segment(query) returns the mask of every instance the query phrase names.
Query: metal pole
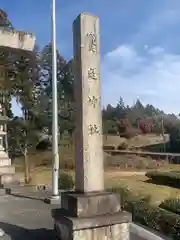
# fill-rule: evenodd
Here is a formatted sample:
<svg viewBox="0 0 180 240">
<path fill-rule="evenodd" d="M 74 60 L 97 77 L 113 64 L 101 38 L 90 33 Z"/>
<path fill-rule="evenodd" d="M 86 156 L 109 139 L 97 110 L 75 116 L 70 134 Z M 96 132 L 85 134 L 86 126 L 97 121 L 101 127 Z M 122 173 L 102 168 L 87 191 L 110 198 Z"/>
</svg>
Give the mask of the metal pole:
<svg viewBox="0 0 180 240">
<path fill-rule="evenodd" d="M 55 198 L 59 198 L 58 184 L 59 170 L 59 162 L 58 143 L 58 115 L 57 96 L 57 61 L 56 42 L 56 1 L 52 0 L 52 149 L 53 159 L 52 178 L 52 197 Z"/>
<path fill-rule="evenodd" d="M 164 152 L 166 152 L 166 144 L 164 130 L 164 115 L 162 115 L 161 123 L 162 133 L 163 140 L 164 148 Z"/>
</svg>

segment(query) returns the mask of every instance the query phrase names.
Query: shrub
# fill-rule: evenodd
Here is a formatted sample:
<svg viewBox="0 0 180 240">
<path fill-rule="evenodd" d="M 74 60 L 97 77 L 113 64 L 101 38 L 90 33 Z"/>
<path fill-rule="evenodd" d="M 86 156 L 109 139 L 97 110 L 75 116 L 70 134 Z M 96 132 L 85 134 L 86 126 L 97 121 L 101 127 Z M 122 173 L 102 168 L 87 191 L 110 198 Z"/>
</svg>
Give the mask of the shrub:
<svg viewBox="0 0 180 240">
<path fill-rule="evenodd" d="M 74 186 L 74 181 L 71 175 L 70 175 L 66 173 L 60 173 L 59 178 L 59 189 L 72 189 Z"/>
<path fill-rule="evenodd" d="M 118 131 L 121 137 L 122 136 L 123 136 L 126 131 L 131 128 L 132 128 L 132 126 L 131 122 L 127 119 L 126 118 L 124 119 L 120 119 L 118 123 L 117 121 Z"/>
<path fill-rule="evenodd" d="M 105 150 L 110 150 L 108 151 L 112 150 L 115 150 L 116 147 L 113 145 L 109 145 L 111 144 L 107 145 L 107 144 L 103 146 L 104 151 Z"/>
<path fill-rule="evenodd" d="M 74 169 L 75 165 L 74 156 L 74 146 L 70 146 L 72 147 L 60 147 L 59 150 L 60 164 L 60 168 L 62 169 L 66 169 L 70 170 Z"/>
<path fill-rule="evenodd" d="M 135 165 L 137 169 L 141 170 L 142 169 L 147 169 L 149 164 L 148 160 L 144 158 L 139 158 L 139 161 L 135 164 L 137 165 Z"/>
<path fill-rule="evenodd" d="M 126 187 L 115 187 L 113 188 L 108 189 L 106 190 L 111 192 L 118 193 L 120 194 L 121 201 L 121 205 L 122 209 L 128 210 L 130 206 L 130 203 L 138 201 L 141 201 L 149 203 L 150 201 L 150 196 L 140 196 L 139 194 L 135 195 L 131 190 Z"/>
<path fill-rule="evenodd" d="M 61 161 L 61 160 L 60 158 L 61 163 L 60 161 L 60 165 L 61 169 L 70 170 L 74 169 L 75 167 L 75 163 L 73 158 L 71 157 L 68 158 L 68 156 L 66 159 Z"/>
<path fill-rule="evenodd" d="M 134 137 L 140 134 L 141 134 L 141 130 L 140 129 L 132 128 L 128 128 L 124 134 L 121 136 L 127 139 L 133 138 Z"/>
<path fill-rule="evenodd" d="M 140 170 L 151 169 L 157 169 L 165 165 L 165 162 L 160 160 L 154 160 L 143 157 L 136 155 L 127 155 L 129 154 L 123 155 L 111 155 L 105 154 L 104 157 L 105 168 L 112 167 L 116 167 L 122 169 L 136 169 Z"/>
<path fill-rule="evenodd" d="M 164 209 L 180 215 L 180 199 L 168 199 L 166 200 L 159 205 L 159 207 L 163 208 Z"/>
<path fill-rule="evenodd" d="M 125 142 L 124 142 L 120 144 L 117 149 L 120 150 L 124 150 L 128 148 L 128 144 Z"/>
<path fill-rule="evenodd" d="M 176 171 L 165 171 L 167 172 L 159 171 L 150 171 L 146 173 L 146 176 L 152 180 L 154 182 L 158 184 L 161 184 L 175 187 L 179 187 L 180 185 L 180 172 Z"/>
<path fill-rule="evenodd" d="M 152 120 L 148 119 L 137 119 L 137 124 L 138 130 L 139 128 L 142 132 L 142 133 L 146 134 L 152 132 Z"/>
<path fill-rule="evenodd" d="M 153 229 L 167 236 L 171 239 L 178 240 L 180 239 L 180 216 L 176 214 L 163 209 L 159 207 L 155 207 L 150 205 L 149 202 L 149 198 L 142 198 L 144 197 L 139 198 L 138 196 L 134 196 L 130 190 L 121 188 L 112 188 L 111 191 L 115 192 L 119 192 L 121 195 L 122 204 L 123 208 L 124 209 L 132 213 L 133 222 L 134 221 L 143 225 L 151 229 Z"/>
<path fill-rule="evenodd" d="M 133 196 L 132 192 L 128 189 L 124 187 L 120 187 L 116 188 L 117 187 L 113 188 L 110 188 L 106 190 L 110 192 L 119 193 L 120 195 L 121 201 L 121 205 L 122 209 L 126 209 L 127 201 L 135 200 L 135 199 L 137 200 L 136 196 Z"/>
<path fill-rule="evenodd" d="M 176 240 L 180 239 L 180 216 L 178 215 L 165 210 L 158 207 L 154 207 L 146 203 L 141 201 L 142 202 L 134 202 L 130 203 L 131 207 L 131 211 L 133 214 L 133 220 L 136 222 L 160 232 L 169 237 Z"/>
<path fill-rule="evenodd" d="M 170 145 L 170 151 L 174 153 L 179 153 L 180 145 L 180 126 L 179 124 L 177 125 L 172 127 L 170 131 L 170 137 L 169 141 Z"/>
<path fill-rule="evenodd" d="M 157 160 L 150 158 L 148 158 L 148 164 L 149 162 L 148 167 L 150 169 L 157 169 L 166 165 L 168 165 L 168 161 L 162 160 Z"/>
</svg>

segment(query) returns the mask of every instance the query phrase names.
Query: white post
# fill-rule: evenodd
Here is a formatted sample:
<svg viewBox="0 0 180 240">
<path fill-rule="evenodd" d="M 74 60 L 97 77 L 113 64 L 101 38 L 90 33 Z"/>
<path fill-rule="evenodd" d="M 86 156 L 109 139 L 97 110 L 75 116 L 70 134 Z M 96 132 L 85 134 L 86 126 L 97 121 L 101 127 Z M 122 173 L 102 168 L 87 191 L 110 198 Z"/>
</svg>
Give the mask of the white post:
<svg viewBox="0 0 180 240">
<path fill-rule="evenodd" d="M 57 61 L 56 42 L 56 4 L 55 0 L 52 0 L 52 150 L 53 158 L 52 177 L 52 197 L 55 198 L 59 198 L 58 184 L 59 170 L 59 162 L 58 143 L 58 117 L 57 98 Z"/>
</svg>

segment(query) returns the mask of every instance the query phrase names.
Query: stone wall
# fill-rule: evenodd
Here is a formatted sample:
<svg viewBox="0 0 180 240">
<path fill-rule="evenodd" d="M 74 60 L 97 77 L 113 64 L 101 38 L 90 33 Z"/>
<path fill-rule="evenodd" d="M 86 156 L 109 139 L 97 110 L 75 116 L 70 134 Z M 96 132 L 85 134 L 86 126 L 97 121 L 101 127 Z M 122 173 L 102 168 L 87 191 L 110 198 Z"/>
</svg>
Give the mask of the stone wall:
<svg viewBox="0 0 180 240">
<path fill-rule="evenodd" d="M 121 223 L 123 224 L 118 224 L 104 227 L 98 228 L 88 229 L 79 231 L 75 231 L 74 236 L 74 240 L 93 240 L 97 239 L 110 240 L 129 240 L 129 223 Z"/>
<path fill-rule="evenodd" d="M 32 51 L 34 49 L 35 41 L 35 36 L 32 34 L 20 31 L 0 27 L 0 46 L 7 47 L 15 48 L 16 49 L 28 51 Z"/>
</svg>

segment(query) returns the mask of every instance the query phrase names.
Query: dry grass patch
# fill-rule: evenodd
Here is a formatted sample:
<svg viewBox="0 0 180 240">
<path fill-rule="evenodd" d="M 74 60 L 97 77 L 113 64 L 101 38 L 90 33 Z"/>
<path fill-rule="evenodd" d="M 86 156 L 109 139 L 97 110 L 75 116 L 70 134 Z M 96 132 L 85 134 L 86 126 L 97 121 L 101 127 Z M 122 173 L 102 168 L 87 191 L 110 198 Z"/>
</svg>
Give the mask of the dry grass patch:
<svg viewBox="0 0 180 240">
<path fill-rule="evenodd" d="M 156 184 L 146 182 L 147 178 L 147 177 L 133 173 L 130 175 L 126 176 L 121 173 L 123 172 L 112 171 L 108 171 L 106 172 L 105 173 L 105 184 L 107 188 L 116 187 L 125 187 L 132 191 L 135 195 L 140 195 L 145 197 L 149 197 L 151 203 L 156 205 L 160 204 L 163 200 L 170 198 L 175 198 L 180 197 L 180 189 L 165 186 L 155 185 Z M 31 184 L 37 185 L 40 184 L 45 184 L 49 185 L 51 184 L 52 176 L 51 168 L 39 167 L 38 166 L 31 174 L 32 180 Z M 67 173 L 73 176 L 74 179 L 74 171 L 61 171 Z M 20 175 L 22 182 L 23 180 L 23 173 L 19 173 L 19 177 Z"/>
<path fill-rule="evenodd" d="M 136 175 L 130 177 L 128 176 L 123 176 L 114 173 L 110 175 L 110 173 L 106 174 L 105 182 L 107 187 L 117 186 L 125 187 L 132 191 L 135 195 L 140 195 L 145 197 L 149 197 L 152 204 L 156 205 L 160 204 L 163 200 L 170 198 L 175 198 L 180 197 L 180 189 L 172 188 L 173 187 L 162 186 L 151 183 L 145 182 L 148 178 L 144 176 Z"/>
</svg>

